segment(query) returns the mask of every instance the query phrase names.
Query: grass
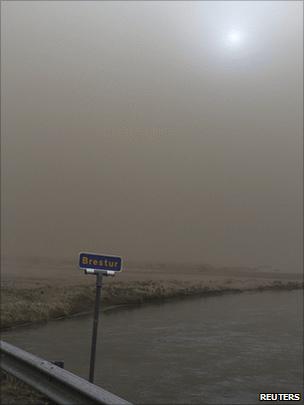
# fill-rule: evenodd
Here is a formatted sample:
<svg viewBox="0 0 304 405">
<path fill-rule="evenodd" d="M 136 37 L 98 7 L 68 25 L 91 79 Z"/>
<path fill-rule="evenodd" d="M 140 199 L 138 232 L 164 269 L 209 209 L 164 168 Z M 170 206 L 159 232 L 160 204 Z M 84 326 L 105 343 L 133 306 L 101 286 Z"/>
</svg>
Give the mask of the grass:
<svg viewBox="0 0 304 405">
<path fill-rule="evenodd" d="M 93 310 L 95 297 L 95 286 L 84 286 L 62 287 L 45 287 L 21 289 L 9 288 L 3 288 L 1 295 L 1 330 L 6 329 L 20 325 L 47 321 L 66 317 L 85 312 L 90 312 Z M 199 283 L 194 283 L 182 281 L 160 281 L 120 282 L 105 284 L 102 291 L 102 300 L 105 309 L 112 305 L 133 304 L 140 304 L 154 300 L 165 300 L 171 298 L 180 298 L 189 296 L 222 294 L 228 292 L 240 292 L 250 290 L 281 289 L 287 289 L 302 288 L 301 283 L 295 282 L 286 282 L 276 281 L 254 286 L 239 285 L 227 279 L 222 285 Z"/>
<path fill-rule="evenodd" d="M 0 371 L 1 391 L 1 405 L 53 405 L 54 403 L 49 400 L 26 384 L 16 379 L 12 376 L 8 374 L 3 371 Z"/>
</svg>

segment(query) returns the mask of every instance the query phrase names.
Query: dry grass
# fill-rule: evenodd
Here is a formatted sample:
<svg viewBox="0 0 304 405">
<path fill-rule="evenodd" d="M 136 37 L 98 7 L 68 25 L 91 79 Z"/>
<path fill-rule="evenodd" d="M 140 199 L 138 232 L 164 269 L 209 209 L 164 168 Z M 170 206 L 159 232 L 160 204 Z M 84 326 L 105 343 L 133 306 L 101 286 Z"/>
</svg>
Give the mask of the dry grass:
<svg viewBox="0 0 304 405">
<path fill-rule="evenodd" d="M 1 388 L 1 405 L 51 405 L 55 403 L 53 403 L 38 392 L 34 390 L 29 386 L 16 379 L 10 375 L 2 371 L 0 372 Z"/>
<path fill-rule="evenodd" d="M 80 285 L 80 286 L 66 287 L 50 286 L 34 288 L 18 289 L 7 287 L 2 289 L 1 299 L 2 303 L 1 314 L 1 328 L 5 329 L 28 323 L 43 322 L 93 310 L 95 295 L 95 285 Z M 220 294 L 253 290 L 280 289 L 288 289 L 303 288 L 303 283 L 296 281 L 269 281 L 257 282 L 256 280 L 238 281 L 227 279 L 220 282 L 191 282 L 171 280 L 119 282 L 105 284 L 102 291 L 102 300 L 105 309 L 111 305 L 132 304 L 140 304 L 154 300 L 163 300 L 198 295 Z"/>
</svg>

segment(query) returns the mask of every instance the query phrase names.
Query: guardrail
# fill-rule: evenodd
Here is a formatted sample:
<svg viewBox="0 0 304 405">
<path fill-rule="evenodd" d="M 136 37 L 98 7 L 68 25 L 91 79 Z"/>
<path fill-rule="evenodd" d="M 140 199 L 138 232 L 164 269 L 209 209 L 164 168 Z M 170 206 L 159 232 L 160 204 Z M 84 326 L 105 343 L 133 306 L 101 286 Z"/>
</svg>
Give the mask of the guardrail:
<svg viewBox="0 0 304 405">
<path fill-rule="evenodd" d="M 87 405 L 95 404 L 112 405 L 131 405 L 129 402 L 97 386 L 74 374 L 57 366 L 50 362 L 36 356 L 10 344 L 4 341 L 0 341 L 1 363 L 1 368 L 5 371 L 31 386 L 56 403 L 64 405 L 74 405 L 78 404 Z"/>
</svg>

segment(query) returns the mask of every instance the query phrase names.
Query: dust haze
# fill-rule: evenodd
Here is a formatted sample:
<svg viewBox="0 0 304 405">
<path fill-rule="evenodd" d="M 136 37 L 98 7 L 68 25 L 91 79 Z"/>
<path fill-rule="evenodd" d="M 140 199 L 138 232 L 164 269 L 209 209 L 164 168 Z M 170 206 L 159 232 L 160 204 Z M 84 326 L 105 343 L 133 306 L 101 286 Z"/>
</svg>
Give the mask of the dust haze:
<svg viewBox="0 0 304 405">
<path fill-rule="evenodd" d="M 286 272 L 300 272 L 302 268 L 302 106 L 302 57 L 303 3 L 299 1 L 193 2 L 89 2 L 7 1 L 1 3 L 1 45 L 2 239 L 2 256 L 7 257 L 52 257 L 77 258 L 78 252 L 83 251 L 118 254 L 129 260 L 190 263 L 209 263 L 221 266 L 266 266 Z"/>
</svg>

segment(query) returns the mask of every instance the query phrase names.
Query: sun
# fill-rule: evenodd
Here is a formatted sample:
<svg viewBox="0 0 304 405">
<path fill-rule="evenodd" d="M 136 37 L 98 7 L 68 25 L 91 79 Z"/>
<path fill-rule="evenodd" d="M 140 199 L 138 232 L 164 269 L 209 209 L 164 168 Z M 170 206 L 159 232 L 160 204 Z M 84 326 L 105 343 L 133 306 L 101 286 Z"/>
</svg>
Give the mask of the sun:
<svg viewBox="0 0 304 405">
<path fill-rule="evenodd" d="M 241 31 L 237 30 L 230 30 L 226 35 L 226 39 L 227 45 L 235 47 L 240 45 L 242 43 L 243 37 Z"/>
</svg>

